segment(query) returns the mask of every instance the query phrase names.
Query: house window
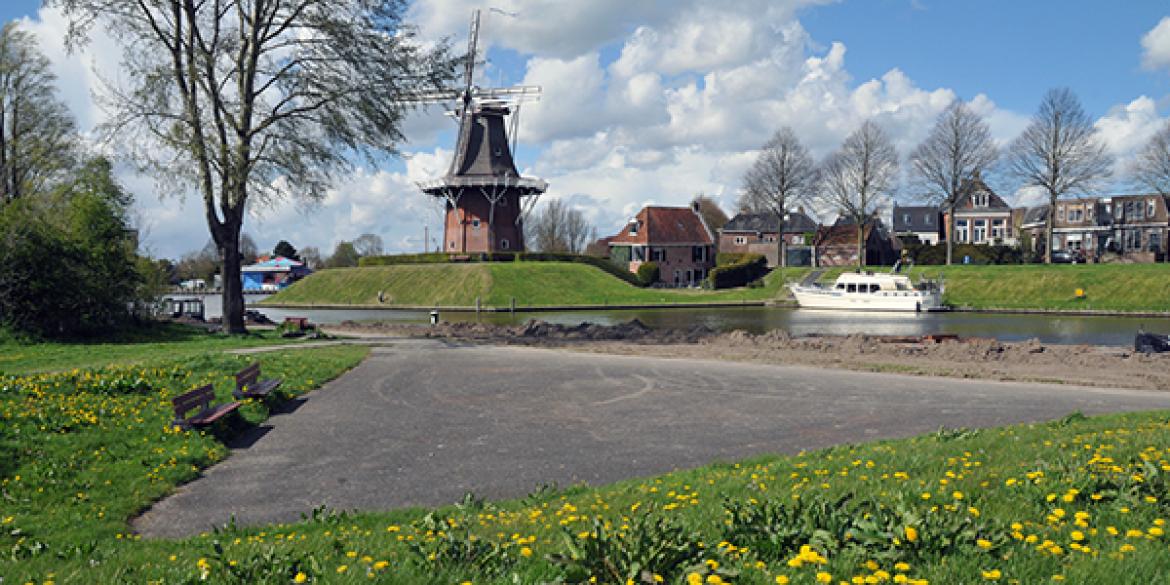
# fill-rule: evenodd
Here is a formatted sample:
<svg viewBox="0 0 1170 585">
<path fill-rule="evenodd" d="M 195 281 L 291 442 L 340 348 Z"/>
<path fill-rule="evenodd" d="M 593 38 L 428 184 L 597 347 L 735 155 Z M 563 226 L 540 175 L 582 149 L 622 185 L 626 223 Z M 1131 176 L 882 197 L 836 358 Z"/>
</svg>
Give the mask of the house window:
<svg viewBox="0 0 1170 585">
<path fill-rule="evenodd" d="M 1125 216 L 1134 219 L 1140 219 L 1137 217 L 1135 217 L 1134 202 L 1132 201 L 1128 201 L 1124 203 Z"/>
<path fill-rule="evenodd" d="M 1147 212 L 1146 214 L 1148 218 L 1153 219 L 1156 215 L 1156 204 L 1154 200 L 1147 200 Z"/>
<path fill-rule="evenodd" d="M 911 215 L 907 213 L 906 213 L 904 214 L 903 215 L 903 223 L 909 225 L 911 222 Z"/>
<path fill-rule="evenodd" d="M 1095 210 L 1094 212 L 1095 205 L 1091 204 L 1086 206 L 1086 219 L 1090 221 L 1094 220 L 1094 216 Z"/>
<path fill-rule="evenodd" d="M 980 219 L 974 221 L 974 227 L 972 239 L 972 243 L 983 243 L 986 239 L 987 228 L 986 225 L 986 220 Z"/>
<path fill-rule="evenodd" d="M 991 235 L 992 239 L 997 240 L 1004 238 L 1004 220 L 1000 219 L 996 219 L 992 221 L 992 226 Z"/>
<path fill-rule="evenodd" d="M 635 236 L 638 234 L 638 223 L 639 222 L 635 221 L 630 223 L 630 227 L 629 231 L 630 235 Z"/>
<path fill-rule="evenodd" d="M 478 230 L 480 226 L 480 221 L 478 218 L 472 220 L 472 228 Z"/>
<path fill-rule="evenodd" d="M 1057 220 L 1062 222 L 1065 218 L 1065 209 L 1063 205 L 1057 206 Z"/>
<path fill-rule="evenodd" d="M 1070 209 L 1068 213 L 1068 218 L 1069 222 L 1081 222 L 1083 219 L 1083 209 Z"/>
<path fill-rule="evenodd" d="M 664 262 L 666 259 L 666 252 L 665 248 L 651 248 L 651 255 L 652 261 L 659 262 Z"/>
<path fill-rule="evenodd" d="M 450 249 L 454 249 L 456 245 L 455 241 L 450 241 L 449 244 Z"/>
<path fill-rule="evenodd" d="M 734 240 L 734 244 L 737 245 L 746 245 L 748 239 L 744 236 L 735 236 Z"/>
<path fill-rule="evenodd" d="M 706 246 L 692 246 L 692 261 L 696 262 L 705 263 L 707 260 L 707 250 Z"/>
<path fill-rule="evenodd" d="M 1135 215 L 1135 219 L 1141 220 L 1144 216 L 1144 208 L 1141 201 L 1136 201 L 1138 202 L 1133 202 Z"/>
<path fill-rule="evenodd" d="M 505 250 L 509 249 L 510 245 L 510 244 L 509 240 L 505 239 L 501 239 L 500 242 L 500 248 Z"/>
<path fill-rule="evenodd" d="M 642 246 L 631 246 L 631 257 L 632 261 L 642 262 L 646 260 L 646 248 Z"/>
<path fill-rule="evenodd" d="M 968 224 L 967 220 L 956 220 L 956 241 L 964 243 L 968 241 Z"/>
<path fill-rule="evenodd" d="M 931 225 L 932 223 L 932 218 L 930 214 L 926 214 L 925 216 L 924 214 L 924 224 L 927 225 Z"/>
</svg>

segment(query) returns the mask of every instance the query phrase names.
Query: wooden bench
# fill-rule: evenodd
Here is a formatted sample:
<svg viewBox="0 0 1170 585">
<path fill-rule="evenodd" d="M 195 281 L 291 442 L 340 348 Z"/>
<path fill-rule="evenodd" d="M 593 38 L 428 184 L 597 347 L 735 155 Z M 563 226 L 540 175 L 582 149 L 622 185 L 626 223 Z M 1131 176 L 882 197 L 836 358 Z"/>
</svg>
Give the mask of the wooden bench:
<svg viewBox="0 0 1170 585">
<path fill-rule="evenodd" d="M 241 402 L 233 402 L 215 405 L 211 404 L 215 398 L 213 385 L 208 384 L 176 397 L 172 401 L 175 413 L 174 425 L 186 429 L 210 426 L 225 416 L 233 412 L 241 406 Z M 194 416 L 187 418 L 185 414 L 196 409 L 200 409 Z"/>
<path fill-rule="evenodd" d="M 249 398 L 263 399 L 268 396 L 282 384 L 283 379 L 260 379 L 260 362 L 255 362 L 235 374 L 236 387 L 232 395 L 238 400 Z"/>
</svg>

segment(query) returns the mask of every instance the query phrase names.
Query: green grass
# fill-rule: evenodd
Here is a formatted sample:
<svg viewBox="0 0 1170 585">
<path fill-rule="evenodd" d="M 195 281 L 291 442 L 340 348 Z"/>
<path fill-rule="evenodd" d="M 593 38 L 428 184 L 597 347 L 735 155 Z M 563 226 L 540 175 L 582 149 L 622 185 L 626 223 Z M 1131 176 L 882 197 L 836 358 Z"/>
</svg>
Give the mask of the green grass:
<svg viewBox="0 0 1170 585">
<path fill-rule="evenodd" d="M 1070 583 L 1161 583 L 1170 571 L 1165 521 L 1170 514 L 1170 412 L 1155 412 L 1087 418 L 1076 415 L 1054 422 L 980 431 L 948 430 L 911 439 L 844 446 L 791 456 L 767 456 L 597 487 L 542 488 L 519 500 L 486 502 L 471 498 L 450 508 L 356 513 L 312 512 L 300 523 L 225 530 L 181 540 L 142 540 L 127 530 L 126 519 L 227 453 L 211 434 L 166 432 L 166 397 L 191 385 L 210 380 L 226 391 L 228 373 L 244 360 L 209 353 L 195 363 L 117 368 L 77 375 L 41 375 L 0 388 L 0 415 L 5 419 L 6 466 L 1 468 L 0 571 L 6 582 L 111 583 L 120 582 L 285 584 L 298 580 L 327 583 L 505 583 L 580 582 L 621 583 L 658 574 L 668 583 L 702 582 L 775 583 L 780 575 L 795 583 L 815 583 L 818 573 L 830 574 L 832 583 L 904 575 L 906 582 L 949 584 L 985 582 L 984 574 L 1004 583 L 1050 583 L 1055 575 Z M 284 377 L 294 393 L 304 391 L 357 362 L 362 348 L 339 347 L 263 355 L 264 370 Z M 263 417 L 257 404 L 249 418 Z M 150 388 L 134 386 L 140 377 Z"/>
<path fill-rule="evenodd" d="M 378 306 L 378 291 L 384 292 L 385 305 L 420 306 L 454 306 L 473 307 L 478 296 L 483 306 L 508 307 L 514 297 L 518 307 L 547 306 L 643 304 L 757 301 L 776 298 L 783 282 L 781 272 L 775 271 L 766 278 L 763 287 L 714 291 L 679 289 L 651 289 L 634 286 L 595 267 L 583 264 L 554 262 L 404 265 L 323 270 L 268 299 L 261 303 L 288 304 L 346 304 Z M 783 271 L 783 279 L 794 279 L 808 269 L 791 269 Z"/>
<path fill-rule="evenodd" d="M 915 274 L 924 273 L 932 277 L 943 272 L 946 280 L 945 302 L 954 306 L 974 308 L 1088 310 L 1140 312 L 1170 312 L 1170 264 L 1102 265 L 1034 265 L 919 267 L 914 269 Z M 1075 292 L 1080 287 L 1086 294 L 1085 299 L 1076 299 Z"/>
<path fill-rule="evenodd" d="M 148 564 L 139 565 L 139 546 L 126 524 L 131 517 L 228 454 L 218 437 L 267 418 L 265 403 L 248 401 L 237 419 L 210 432 L 178 432 L 171 428 L 171 398 L 196 386 L 213 382 L 220 400 L 229 400 L 235 371 L 258 359 L 266 375 L 285 379 L 280 391 L 285 397 L 305 393 L 357 364 L 368 353 L 365 347 L 343 346 L 241 356 L 226 355 L 223 348 L 255 345 L 252 340 L 222 339 L 212 343 L 200 339 L 184 343 L 171 339 L 159 355 L 158 344 L 137 344 L 138 355 L 123 345 L 113 352 L 101 346 L 87 352 L 85 346 L 45 344 L 25 346 L 23 361 L 10 362 L 11 371 L 33 371 L 49 364 L 64 365 L 59 352 L 71 350 L 88 362 L 97 361 L 100 352 L 117 365 L 0 378 L 0 576 L 5 583 L 46 582 L 100 583 L 138 582 Z M 101 577 L 89 573 L 98 566 Z"/>
<path fill-rule="evenodd" d="M 159 324 L 146 329 L 124 333 L 112 340 L 68 343 L 25 343 L 0 334 L 0 374 L 16 374 L 119 364 L 126 364 L 165 359 L 179 360 L 218 350 L 290 343 L 271 331 L 254 332 L 245 337 L 210 334 L 198 328 L 179 325 Z"/>
</svg>

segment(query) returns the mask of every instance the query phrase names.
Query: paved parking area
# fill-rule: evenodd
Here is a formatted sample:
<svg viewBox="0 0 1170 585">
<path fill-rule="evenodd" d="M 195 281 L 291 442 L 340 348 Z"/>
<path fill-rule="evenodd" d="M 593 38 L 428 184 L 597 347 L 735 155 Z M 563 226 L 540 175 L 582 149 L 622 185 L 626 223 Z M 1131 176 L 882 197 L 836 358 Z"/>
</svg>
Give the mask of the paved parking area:
<svg viewBox="0 0 1170 585">
<path fill-rule="evenodd" d="M 366 363 L 314 393 L 297 410 L 272 417 L 226 459 L 136 520 L 134 527 L 147 536 L 181 536 L 227 523 L 233 513 L 239 525 L 293 521 L 316 507 L 369 510 L 453 503 L 469 491 L 486 498 L 520 497 L 545 484 L 603 483 L 770 452 L 788 453 L 835 444 L 920 434 L 945 427 L 980 427 L 1057 418 L 1076 410 L 1089 414 L 1118 411 L 1170 408 L 1170 393 L 919 377 L 784 366 L 602 355 L 527 348 L 458 346 L 435 341 L 402 341 L 374 349 Z"/>
</svg>

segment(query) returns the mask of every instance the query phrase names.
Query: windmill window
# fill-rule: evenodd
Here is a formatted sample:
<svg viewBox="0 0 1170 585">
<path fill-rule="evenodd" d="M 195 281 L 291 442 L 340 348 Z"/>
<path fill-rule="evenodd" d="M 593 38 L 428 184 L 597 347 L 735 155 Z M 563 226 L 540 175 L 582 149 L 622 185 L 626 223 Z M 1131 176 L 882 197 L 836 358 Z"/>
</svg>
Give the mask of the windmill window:
<svg viewBox="0 0 1170 585">
<path fill-rule="evenodd" d="M 500 200 L 499 205 L 502 207 L 507 207 L 507 198 L 505 197 Z"/>
<path fill-rule="evenodd" d="M 504 250 L 505 250 L 509 249 L 510 245 L 510 243 L 508 239 L 501 239 L 500 242 L 500 248 Z"/>
<path fill-rule="evenodd" d="M 479 229 L 481 223 L 479 219 L 473 219 L 472 222 L 472 227 L 475 229 Z"/>
<path fill-rule="evenodd" d="M 736 236 L 734 239 L 734 243 L 737 245 L 745 245 L 747 242 L 747 238 L 744 236 Z"/>
</svg>

